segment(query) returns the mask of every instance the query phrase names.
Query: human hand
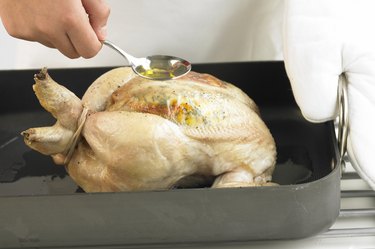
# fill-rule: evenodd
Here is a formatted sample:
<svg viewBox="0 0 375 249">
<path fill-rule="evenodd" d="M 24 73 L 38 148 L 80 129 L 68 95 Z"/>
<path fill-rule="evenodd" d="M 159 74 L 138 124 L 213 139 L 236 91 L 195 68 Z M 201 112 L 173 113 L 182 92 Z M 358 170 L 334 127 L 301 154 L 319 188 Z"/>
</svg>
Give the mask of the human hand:
<svg viewBox="0 0 375 249">
<path fill-rule="evenodd" d="M 338 115 L 337 94 L 338 82 L 346 78 L 348 85 L 349 115 L 348 148 L 348 154 L 354 167 L 362 178 L 368 182 L 371 187 L 375 189 L 375 167 L 374 163 L 375 141 L 375 36 L 374 28 L 375 18 L 373 12 L 375 8 L 375 0 L 317 0 L 313 1 L 305 0 L 288 0 L 286 4 L 284 30 L 284 55 L 287 72 L 291 82 L 295 98 L 305 118 L 313 122 L 321 122 L 334 119 Z M 346 77 L 341 77 L 342 73 Z"/>
<path fill-rule="evenodd" d="M 89 58 L 94 56 L 98 53 L 102 46 L 100 40 L 104 40 L 106 35 L 106 25 L 110 10 L 108 6 L 103 0 L 37 0 L 0 0 L 0 16 L 7 32 L 13 37 L 31 41 L 36 41 L 52 48 L 56 48 L 62 53 L 70 58 L 77 58 L 81 56 L 85 58 Z"/>
</svg>

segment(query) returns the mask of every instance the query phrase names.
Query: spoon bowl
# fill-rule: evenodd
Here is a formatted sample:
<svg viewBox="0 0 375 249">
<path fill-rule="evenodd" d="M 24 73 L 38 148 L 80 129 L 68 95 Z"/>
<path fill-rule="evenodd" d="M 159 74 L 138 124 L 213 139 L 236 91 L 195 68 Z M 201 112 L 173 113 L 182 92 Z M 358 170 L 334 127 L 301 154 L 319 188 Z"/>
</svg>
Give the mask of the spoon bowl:
<svg viewBox="0 0 375 249">
<path fill-rule="evenodd" d="M 155 80 L 166 80 L 175 79 L 184 75 L 188 73 L 191 69 L 191 63 L 183 59 L 177 57 L 164 55 L 155 55 L 149 56 L 145 58 L 137 58 L 127 53 L 117 46 L 108 40 L 104 40 L 103 44 L 113 49 L 119 53 L 125 58 L 126 58 L 135 73 L 144 78 Z"/>
</svg>

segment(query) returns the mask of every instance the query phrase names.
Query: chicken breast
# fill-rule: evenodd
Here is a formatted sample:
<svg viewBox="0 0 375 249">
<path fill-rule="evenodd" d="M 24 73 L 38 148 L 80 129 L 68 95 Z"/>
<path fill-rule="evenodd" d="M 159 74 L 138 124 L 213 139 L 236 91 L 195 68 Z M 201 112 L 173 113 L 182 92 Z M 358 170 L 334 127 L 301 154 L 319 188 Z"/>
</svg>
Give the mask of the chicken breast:
<svg viewBox="0 0 375 249">
<path fill-rule="evenodd" d="M 270 132 L 260 117 L 256 104 L 244 93 L 233 85 L 222 81 L 210 75 L 191 72 L 185 76 L 174 80 L 164 81 L 153 81 L 136 76 L 129 67 L 120 67 L 112 70 L 102 75 L 90 86 L 81 100 L 70 91 L 57 83 L 49 76 L 45 68 L 35 76 L 34 91 L 42 106 L 58 120 L 53 127 L 30 128 L 22 133 L 26 144 L 32 148 L 46 155 L 51 155 L 56 163 L 65 165 L 68 172 L 72 179 L 87 192 L 130 191 L 167 189 L 178 187 L 189 187 L 210 186 L 215 188 L 226 187 L 241 187 L 271 185 L 271 177 L 275 166 L 276 156 L 275 142 Z"/>
</svg>

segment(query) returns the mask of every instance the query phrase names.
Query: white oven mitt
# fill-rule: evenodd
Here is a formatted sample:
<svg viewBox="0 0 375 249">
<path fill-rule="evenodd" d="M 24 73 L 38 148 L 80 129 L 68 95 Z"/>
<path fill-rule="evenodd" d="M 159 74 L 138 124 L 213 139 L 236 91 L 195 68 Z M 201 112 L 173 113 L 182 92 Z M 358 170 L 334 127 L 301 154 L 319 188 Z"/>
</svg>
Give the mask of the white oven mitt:
<svg viewBox="0 0 375 249">
<path fill-rule="evenodd" d="M 345 75 L 348 82 L 349 116 L 348 154 L 354 167 L 362 178 L 375 190 L 375 0 L 287 0 L 286 4 L 284 26 L 284 56 L 288 75 L 292 85 L 294 96 L 306 119 L 313 122 L 322 122 L 336 118 L 338 114 L 337 89 L 341 74 Z"/>
</svg>

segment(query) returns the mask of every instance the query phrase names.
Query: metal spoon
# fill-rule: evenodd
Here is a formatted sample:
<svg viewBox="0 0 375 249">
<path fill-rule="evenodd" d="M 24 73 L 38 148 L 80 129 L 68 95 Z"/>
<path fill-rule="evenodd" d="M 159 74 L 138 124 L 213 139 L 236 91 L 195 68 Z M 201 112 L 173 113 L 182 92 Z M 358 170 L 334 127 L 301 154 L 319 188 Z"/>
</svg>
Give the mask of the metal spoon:
<svg viewBox="0 0 375 249">
<path fill-rule="evenodd" d="M 155 55 L 149 56 L 145 58 L 137 58 L 127 53 L 117 46 L 108 40 L 104 40 L 103 44 L 113 49 L 122 55 L 130 64 L 134 72 L 140 76 L 148 79 L 157 80 L 168 80 L 177 78 L 182 76 L 188 73 L 191 69 L 191 64 L 187 61 L 177 57 L 162 55 Z"/>
</svg>

